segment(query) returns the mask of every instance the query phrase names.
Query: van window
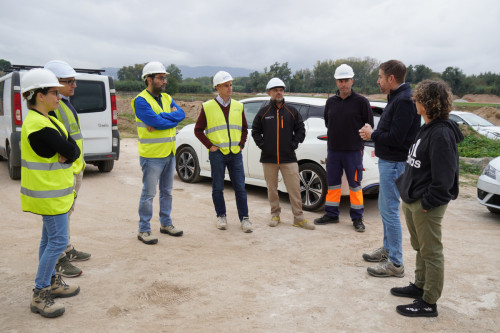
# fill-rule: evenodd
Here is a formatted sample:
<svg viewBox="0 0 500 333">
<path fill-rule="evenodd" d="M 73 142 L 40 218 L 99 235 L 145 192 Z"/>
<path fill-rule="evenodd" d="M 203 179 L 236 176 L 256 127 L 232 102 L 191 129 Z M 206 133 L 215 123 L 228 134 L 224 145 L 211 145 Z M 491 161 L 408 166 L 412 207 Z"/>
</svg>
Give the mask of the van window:
<svg viewBox="0 0 500 333">
<path fill-rule="evenodd" d="M 248 126 L 250 129 L 252 126 L 253 120 L 260 109 L 263 103 L 262 101 L 257 101 L 259 102 L 250 102 L 244 103 L 244 111 Z"/>
<path fill-rule="evenodd" d="M 4 115 L 3 103 L 4 85 L 5 81 L 1 81 L 0 84 L 0 116 Z"/>
<path fill-rule="evenodd" d="M 77 80 L 77 87 L 75 90 L 75 95 L 70 98 L 71 102 L 79 114 L 80 113 L 86 113 L 101 112 L 106 110 L 106 100 L 105 87 L 104 82 L 98 81 Z"/>
<path fill-rule="evenodd" d="M 307 121 L 308 115 L 309 106 L 307 105 L 292 103 L 286 103 L 296 108 L 299 113 L 300 113 L 302 118 L 305 122 L 306 119 Z"/>
</svg>

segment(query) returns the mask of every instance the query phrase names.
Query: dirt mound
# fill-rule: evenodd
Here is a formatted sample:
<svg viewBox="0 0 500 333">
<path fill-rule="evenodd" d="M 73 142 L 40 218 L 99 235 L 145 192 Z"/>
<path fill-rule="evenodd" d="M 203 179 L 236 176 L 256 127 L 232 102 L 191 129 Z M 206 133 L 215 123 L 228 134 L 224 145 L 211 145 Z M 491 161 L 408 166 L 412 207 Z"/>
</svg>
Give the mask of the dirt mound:
<svg viewBox="0 0 500 333">
<path fill-rule="evenodd" d="M 494 124 L 498 126 L 500 126 L 500 108 L 489 107 L 487 105 L 486 107 L 482 107 L 472 112 L 484 118 Z"/>
<path fill-rule="evenodd" d="M 500 103 L 500 97 L 495 95 L 489 94 L 467 94 L 462 97 L 462 98 L 470 102 L 483 103 Z"/>
<path fill-rule="evenodd" d="M 369 100 L 376 101 L 387 101 L 387 95 L 385 94 L 370 94 L 372 95 L 368 95 L 364 96 Z"/>
<path fill-rule="evenodd" d="M 176 102 L 184 111 L 186 115 L 186 117 L 195 120 L 197 119 L 201 110 L 202 104 L 202 102 L 200 101 L 187 102 L 181 101 L 176 101 Z"/>
</svg>

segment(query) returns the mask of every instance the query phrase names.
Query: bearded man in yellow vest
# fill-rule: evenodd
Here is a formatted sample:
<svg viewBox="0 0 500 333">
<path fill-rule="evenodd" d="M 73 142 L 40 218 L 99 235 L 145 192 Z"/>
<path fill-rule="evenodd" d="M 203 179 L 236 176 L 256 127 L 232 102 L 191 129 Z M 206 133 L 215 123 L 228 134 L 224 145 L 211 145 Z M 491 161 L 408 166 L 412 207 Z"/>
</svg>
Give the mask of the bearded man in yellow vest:
<svg viewBox="0 0 500 333">
<path fill-rule="evenodd" d="M 75 88 L 77 87 L 75 77 L 79 75 L 70 65 L 63 61 L 59 60 L 51 60 L 44 67 L 54 73 L 62 87 L 58 88 L 61 98 L 58 109 L 49 112 L 49 115 L 58 119 L 64 126 L 68 133 L 77 144 L 81 152 L 79 158 L 73 162 L 74 188 L 77 196 L 81 187 L 85 166 L 83 137 L 80 128 L 80 124 L 77 112 L 70 101 L 70 97 L 74 95 Z M 76 277 L 82 275 L 82 270 L 70 263 L 74 261 L 84 261 L 90 259 L 91 255 L 85 252 L 76 250 L 70 240 L 70 218 L 75 208 L 76 198 L 68 213 L 68 242 L 66 250 L 60 256 L 56 264 L 56 271 L 63 276 L 68 277 Z"/>
<path fill-rule="evenodd" d="M 232 91 L 232 78 L 230 74 L 224 71 L 220 71 L 213 77 L 213 85 L 219 95 L 214 99 L 204 103 L 194 130 L 195 135 L 209 150 L 209 158 L 211 167 L 212 187 L 212 196 L 217 216 L 216 227 L 224 231 L 227 227 L 226 208 L 223 193 L 226 166 L 235 192 L 237 209 L 242 230 L 247 233 L 252 232 L 252 225 L 249 219 L 248 213 L 247 196 L 245 186 L 245 177 L 241 151 L 246 141 L 248 127 L 243 109 L 243 104 L 231 99 Z"/>
<path fill-rule="evenodd" d="M 156 187 L 159 183 L 159 193 L 160 208 L 159 217 L 161 226 L 160 232 L 175 236 L 181 236 L 184 232 L 174 226 L 171 218 L 173 181 L 175 166 L 175 147 L 176 127 L 185 117 L 184 111 L 175 103 L 170 95 L 164 93 L 167 81 L 166 77 L 168 73 L 162 63 L 154 61 L 145 65 L 141 76 L 147 87 L 130 102 L 135 115 L 138 134 L 138 144 L 140 159 L 143 175 L 143 186 L 139 206 L 139 226 L 138 239 L 146 244 L 155 244 L 159 241 L 151 232 L 150 222 L 153 212 L 153 200 L 156 194 Z"/>
</svg>

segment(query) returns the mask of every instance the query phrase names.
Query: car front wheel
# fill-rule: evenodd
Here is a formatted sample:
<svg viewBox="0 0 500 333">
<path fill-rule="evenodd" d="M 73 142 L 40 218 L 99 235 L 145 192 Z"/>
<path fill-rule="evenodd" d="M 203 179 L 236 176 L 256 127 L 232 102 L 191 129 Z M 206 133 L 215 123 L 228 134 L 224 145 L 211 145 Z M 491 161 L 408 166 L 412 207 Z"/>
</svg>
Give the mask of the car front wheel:
<svg viewBox="0 0 500 333">
<path fill-rule="evenodd" d="M 328 187 L 325 169 L 318 165 L 311 163 L 306 163 L 299 166 L 300 188 L 303 209 L 307 211 L 314 211 L 320 208 L 324 204 Z"/>
<path fill-rule="evenodd" d="M 197 182 L 201 180 L 200 172 L 200 168 L 196 152 L 194 150 L 192 147 L 187 146 L 182 148 L 177 152 L 176 157 L 176 170 L 178 175 L 181 180 L 187 183 L 192 183 Z"/>
</svg>

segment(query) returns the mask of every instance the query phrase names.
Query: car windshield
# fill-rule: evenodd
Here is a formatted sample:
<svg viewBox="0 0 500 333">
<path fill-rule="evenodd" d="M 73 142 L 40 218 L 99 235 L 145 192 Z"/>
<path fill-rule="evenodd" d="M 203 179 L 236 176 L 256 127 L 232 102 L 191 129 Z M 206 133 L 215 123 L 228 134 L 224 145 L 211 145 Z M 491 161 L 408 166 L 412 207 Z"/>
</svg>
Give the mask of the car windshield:
<svg viewBox="0 0 500 333">
<path fill-rule="evenodd" d="M 488 126 L 494 126 L 494 124 L 479 116 L 471 113 L 472 114 L 460 114 L 460 117 L 464 119 L 470 126 L 481 126 L 479 127 Z"/>
</svg>

